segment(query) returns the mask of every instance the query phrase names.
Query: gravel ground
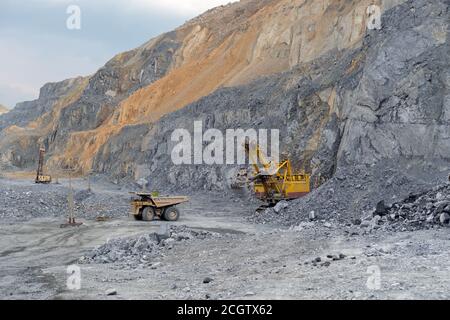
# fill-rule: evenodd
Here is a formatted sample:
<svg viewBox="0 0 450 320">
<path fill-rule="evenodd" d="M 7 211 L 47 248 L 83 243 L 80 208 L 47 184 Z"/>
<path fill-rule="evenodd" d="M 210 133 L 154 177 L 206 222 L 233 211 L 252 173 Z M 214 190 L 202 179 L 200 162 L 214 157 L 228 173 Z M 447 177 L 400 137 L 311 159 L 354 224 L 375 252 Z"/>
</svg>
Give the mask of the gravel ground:
<svg viewBox="0 0 450 320">
<path fill-rule="evenodd" d="M 18 195 L 31 191 L 26 207 L 41 208 L 37 215 L 29 216 L 18 209 L 20 219 L 0 219 L 0 238 L 2 245 L 0 264 L 0 299 L 280 299 L 450 299 L 449 227 L 436 224 L 436 228 L 412 231 L 379 227 L 334 218 L 326 219 L 321 215 L 312 220 L 298 218 L 296 224 L 288 228 L 270 224 L 256 224 L 248 221 L 255 209 L 236 199 L 230 199 L 222 194 L 200 194 L 191 196 L 191 201 L 183 206 L 181 219 L 178 223 L 133 221 L 122 212 L 108 221 L 97 221 L 90 216 L 79 219 L 84 224 L 77 228 L 59 228 L 63 215 L 42 209 L 40 198 L 56 207 L 59 196 L 65 196 L 67 185 L 36 186 L 23 181 L 1 180 L 2 190 Z M 117 195 L 127 193 L 119 186 L 93 185 L 94 194 L 85 191 L 84 181 L 74 181 L 75 197 L 81 204 L 98 199 L 110 199 L 109 206 L 119 205 Z M 429 207 L 430 213 L 442 209 L 443 188 L 436 188 L 415 198 L 412 203 L 420 209 L 421 198 L 429 199 L 435 206 Z M 67 288 L 68 266 L 74 265 L 80 268 L 82 282 L 79 291 Z M 12 195 L 0 192 L 3 212 L 9 212 L 19 204 L 7 200 Z M 410 202 L 398 201 L 394 204 L 385 205 L 389 215 L 404 208 Z M 280 208 L 280 213 L 289 211 L 290 205 L 286 208 Z M 373 209 L 369 213 L 373 220 Z"/>
<path fill-rule="evenodd" d="M 443 230 L 389 233 L 382 231 L 368 235 L 351 235 L 344 232 L 338 227 L 325 228 L 318 222 L 298 230 L 277 230 L 229 238 L 215 238 L 177 246 L 168 254 L 155 257 L 150 266 L 144 266 L 128 271 L 121 270 L 108 264 L 91 264 L 83 271 L 85 287 L 77 292 L 63 291 L 58 298 L 127 299 L 334 299 L 450 299 L 449 267 L 448 230 Z M 64 281 L 59 268 L 51 268 L 45 271 L 55 276 L 58 281 Z M 112 298 L 106 294 L 113 289 L 117 294 Z"/>
</svg>

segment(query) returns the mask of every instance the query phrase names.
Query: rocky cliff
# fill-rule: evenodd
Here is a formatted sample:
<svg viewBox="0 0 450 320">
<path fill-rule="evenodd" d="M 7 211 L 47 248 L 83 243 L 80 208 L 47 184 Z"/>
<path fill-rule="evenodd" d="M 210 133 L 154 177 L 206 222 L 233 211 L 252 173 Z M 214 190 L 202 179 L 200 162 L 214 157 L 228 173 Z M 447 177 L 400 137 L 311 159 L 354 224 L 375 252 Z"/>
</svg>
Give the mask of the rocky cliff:
<svg viewBox="0 0 450 320">
<path fill-rule="evenodd" d="M 192 132 L 194 121 L 203 120 L 204 129 L 252 128 L 281 129 L 282 152 L 289 154 L 297 168 L 303 168 L 326 180 L 332 178 L 338 168 L 358 165 L 373 166 L 387 160 L 391 162 L 406 161 L 408 166 L 433 166 L 442 171 L 448 170 L 450 155 L 450 85 L 448 27 L 449 16 L 448 1 L 402 0 L 369 1 L 319 0 L 247 0 L 211 10 L 173 31 L 156 38 L 136 49 L 116 56 L 94 75 L 46 85 L 42 90 L 38 100 L 17 105 L 15 109 L 0 118 L 0 163 L 5 168 L 27 168 L 34 164 L 38 144 L 44 144 L 49 151 L 47 165 L 55 169 L 73 167 L 85 174 L 91 170 L 118 178 L 135 179 L 147 178 L 151 185 L 220 189 L 226 189 L 236 170 L 236 166 L 174 166 L 171 161 L 171 134 L 175 129 L 184 128 Z M 382 9 L 381 29 L 368 30 L 367 7 L 374 4 Z"/>
</svg>

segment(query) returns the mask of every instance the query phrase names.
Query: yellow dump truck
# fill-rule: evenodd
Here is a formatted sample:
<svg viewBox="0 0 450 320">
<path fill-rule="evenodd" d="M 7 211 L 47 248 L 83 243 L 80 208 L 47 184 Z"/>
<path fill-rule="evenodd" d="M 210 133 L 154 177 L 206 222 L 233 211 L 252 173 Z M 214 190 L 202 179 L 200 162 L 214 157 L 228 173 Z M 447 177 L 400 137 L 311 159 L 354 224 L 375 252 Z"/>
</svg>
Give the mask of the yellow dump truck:
<svg viewBox="0 0 450 320">
<path fill-rule="evenodd" d="M 177 221 L 180 216 L 180 211 L 175 207 L 178 205 L 189 201 L 189 197 L 181 196 L 166 197 L 156 196 L 152 193 L 138 192 L 133 192 L 134 197 L 131 201 L 131 215 L 137 220 L 151 221 L 158 217 L 163 220 L 170 221 Z"/>
</svg>

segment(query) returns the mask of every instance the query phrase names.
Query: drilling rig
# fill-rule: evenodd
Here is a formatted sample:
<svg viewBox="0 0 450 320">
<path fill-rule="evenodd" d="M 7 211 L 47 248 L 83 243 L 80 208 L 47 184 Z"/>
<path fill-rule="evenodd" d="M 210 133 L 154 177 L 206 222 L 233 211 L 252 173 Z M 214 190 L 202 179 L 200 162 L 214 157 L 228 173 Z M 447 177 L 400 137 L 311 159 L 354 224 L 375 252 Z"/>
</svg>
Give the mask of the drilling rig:
<svg viewBox="0 0 450 320">
<path fill-rule="evenodd" d="M 36 176 L 35 183 L 40 184 L 47 184 L 51 183 L 52 179 L 50 175 L 45 175 L 43 169 L 44 165 L 44 161 L 45 149 L 46 148 L 40 147 L 39 152 L 39 156 L 37 172 Z"/>
<path fill-rule="evenodd" d="M 293 173 L 291 163 L 289 159 L 281 161 L 281 163 L 277 163 L 268 160 L 264 153 L 256 143 L 245 142 L 244 147 L 246 152 L 253 165 L 254 175 L 248 180 L 253 182 L 253 188 L 257 198 L 264 201 L 270 206 L 274 205 L 280 201 L 285 200 L 292 200 L 307 195 L 310 191 L 310 175 L 303 172 L 299 173 Z"/>
</svg>

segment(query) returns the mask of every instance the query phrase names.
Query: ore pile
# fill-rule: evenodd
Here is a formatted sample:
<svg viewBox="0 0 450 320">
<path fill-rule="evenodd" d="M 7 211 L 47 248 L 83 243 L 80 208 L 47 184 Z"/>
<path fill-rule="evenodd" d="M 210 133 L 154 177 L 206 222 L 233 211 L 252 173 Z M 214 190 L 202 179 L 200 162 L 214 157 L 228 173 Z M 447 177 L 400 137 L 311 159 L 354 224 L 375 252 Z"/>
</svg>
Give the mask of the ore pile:
<svg viewBox="0 0 450 320">
<path fill-rule="evenodd" d="M 412 231 L 422 229 L 429 229 L 438 226 L 449 226 L 450 222 L 450 185 L 446 185 L 434 188 L 430 191 L 420 194 L 412 194 L 403 201 L 395 203 L 390 206 L 386 206 L 383 200 L 378 204 L 376 209 L 373 213 L 372 225 L 375 229 L 380 228 L 396 231 Z"/>
<path fill-rule="evenodd" d="M 133 237 L 112 239 L 103 245 L 95 249 L 81 258 L 79 262 L 83 264 L 99 263 L 102 264 L 115 263 L 130 266 L 128 267 L 151 266 L 151 259 L 160 254 L 165 250 L 171 250 L 177 242 L 186 241 L 201 240 L 220 237 L 223 235 L 206 231 L 193 230 L 183 226 L 171 226 L 166 232 L 152 233 Z"/>
</svg>

